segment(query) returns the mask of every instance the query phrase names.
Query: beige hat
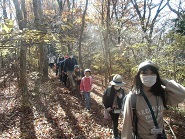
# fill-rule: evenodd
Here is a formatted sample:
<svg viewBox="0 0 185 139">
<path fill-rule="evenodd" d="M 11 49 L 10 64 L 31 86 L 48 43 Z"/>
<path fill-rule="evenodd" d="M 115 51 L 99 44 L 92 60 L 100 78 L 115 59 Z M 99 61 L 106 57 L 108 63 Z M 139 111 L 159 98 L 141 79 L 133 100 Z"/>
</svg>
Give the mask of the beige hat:
<svg viewBox="0 0 185 139">
<path fill-rule="evenodd" d="M 118 74 L 116 74 L 113 78 L 113 80 L 109 83 L 112 85 L 119 86 L 123 86 L 125 84 L 122 79 L 122 76 Z"/>
</svg>

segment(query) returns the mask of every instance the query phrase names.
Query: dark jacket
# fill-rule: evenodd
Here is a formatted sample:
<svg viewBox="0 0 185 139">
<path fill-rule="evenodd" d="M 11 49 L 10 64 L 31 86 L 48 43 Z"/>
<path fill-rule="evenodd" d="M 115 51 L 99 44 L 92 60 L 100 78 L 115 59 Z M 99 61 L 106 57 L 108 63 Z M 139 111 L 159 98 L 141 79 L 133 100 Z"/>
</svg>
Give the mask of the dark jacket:
<svg viewBox="0 0 185 139">
<path fill-rule="evenodd" d="M 75 79 L 79 79 L 80 77 L 80 79 L 84 76 L 85 76 L 83 72 L 80 70 L 79 71 L 75 71 L 74 73 L 74 77 Z"/>
<path fill-rule="evenodd" d="M 59 66 L 61 71 L 64 71 L 64 67 L 65 59 L 59 62 Z"/>
<path fill-rule="evenodd" d="M 64 71 L 74 71 L 74 66 L 77 65 L 78 65 L 77 60 L 74 58 L 69 58 L 65 60 L 64 65 Z"/>
<path fill-rule="evenodd" d="M 115 96 L 118 91 L 121 92 L 122 96 L 122 98 L 117 97 L 117 100 L 119 109 L 123 108 L 122 107 L 123 100 L 125 96 L 125 92 L 121 87 L 120 90 L 117 91 L 117 89 L 116 91 L 112 85 L 111 87 L 109 87 L 104 91 L 103 100 L 103 104 L 105 108 L 107 108 L 111 107 L 112 109 L 114 98 Z"/>
</svg>

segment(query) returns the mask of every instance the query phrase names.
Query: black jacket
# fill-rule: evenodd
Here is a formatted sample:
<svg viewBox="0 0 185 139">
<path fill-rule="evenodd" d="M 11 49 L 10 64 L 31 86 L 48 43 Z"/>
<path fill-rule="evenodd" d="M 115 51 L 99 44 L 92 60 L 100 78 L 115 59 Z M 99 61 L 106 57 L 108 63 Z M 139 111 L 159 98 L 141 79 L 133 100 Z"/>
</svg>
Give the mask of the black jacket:
<svg viewBox="0 0 185 139">
<path fill-rule="evenodd" d="M 123 100 L 125 96 L 125 92 L 121 87 L 120 90 L 117 91 L 117 89 L 116 91 L 112 85 L 111 87 L 109 87 L 104 91 L 103 100 L 103 104 L 105 108 L 107 108 L 111 107 L 111 109 L 113 104 L 114 98 L 115 96 L 118 91 L 120 91 L 122 94 L 122 98 L 117 97 L 117 100 L 119 109 L 123 108 L 122 107 Z"/>
<path fill-rule="evenodd" d="M 64 65 L 64 71 L 74 71 L 74 66 L 77 65 L 78 65 L 77 60 L 74 58 L 69 58 L 65 60 Z"/>
</svg>

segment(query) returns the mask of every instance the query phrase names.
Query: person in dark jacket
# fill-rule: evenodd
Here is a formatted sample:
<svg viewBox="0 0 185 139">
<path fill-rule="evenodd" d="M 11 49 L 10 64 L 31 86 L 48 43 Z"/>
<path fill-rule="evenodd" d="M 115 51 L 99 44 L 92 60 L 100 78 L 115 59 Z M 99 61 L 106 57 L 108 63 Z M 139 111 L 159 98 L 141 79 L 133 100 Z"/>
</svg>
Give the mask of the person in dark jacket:
<svg viewBox="0 0 185 139">
<path fill-rule="evenodd" d="M 59 76 L 61 75 L 60 70 L 60 61 L 61 63 L 64 59 L 65 58 L 61 55 L 63 54 L 59 54 L 56 59 L 55 64 L 56 62 L 56 76 L 60 75 Z"/>
<path fill-rule="evenodd" d="M 76 90 L 79 95 L 80 93 L 80 84 L 81 80 L 84 75 L 84 74 L 80 69 L 79 65 L 75 65 L 74 68 L 74 78 L 76 85 Z"/>
<path fill-rule="evenodd" d="M 71 92 L 72 91 L 76 90 L 75 89 L 75 83 L 73 78 L 74 72 L 74 66 L 77 65 L 78 65 L 76 58 L 74 57 L 73 56 L 72 52 L 69 52 L 69 58 L 65 60 L 64 65 L 64 71 L 66 75 L 66 72 L 69 79 Z"/>
<path fill-rule="evenodd" d="M 121 87 L 125 84 L 122 79 L 121 75 L 117 74 L 113 77 L 113 79 L 110 83 L 111 87 L 110 85 L 104 92 L 103 99 L 103 104 L 105 108 L 105 112 L 106 111 L 110 114 L 112 122 L 113 122 L 113 130 L 114 138 L 116 139 L 120 139 L 119 135 L 118 134 L 118 124 L 119 114 L 120 114 L 122 110 L 122 106 L 123 100 L 125 96 L 125 92 Z"/>
<path fill-rule="evenodd" d="M 59 64 L 59 68 L 60 80 L 65 87 L 66 87 L 67 83 L 67 75 L 64 71 L 64 65 L 65 61 L 68 57 L 69 56 L 65 56 L 63 61 L 60 61 Z"/>
</svg>

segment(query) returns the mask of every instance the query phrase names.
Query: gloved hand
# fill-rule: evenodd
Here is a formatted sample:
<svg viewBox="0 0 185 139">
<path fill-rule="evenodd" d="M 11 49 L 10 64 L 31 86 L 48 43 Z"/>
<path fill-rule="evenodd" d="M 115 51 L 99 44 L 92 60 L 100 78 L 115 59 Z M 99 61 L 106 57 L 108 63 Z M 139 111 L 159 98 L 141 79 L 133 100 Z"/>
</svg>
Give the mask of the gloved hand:
<svg viewBox="0 0 185 139">
<path fill-rule="evenodd" d="M 106 111 L 111 111 L 113 109 L 110 107 L 106 109 L 108 110 Z"/>
<path fill-rule="evenodd" d="M 117 94 L 116 95 L 121 99 L 123 95 L 122 96 L 121 92 L 117 92 Z"/>
<path fill-rule="evenodd" d="M 80 94 L 83 95 L 83 91 L 80 91 Z"/>
</svg>

